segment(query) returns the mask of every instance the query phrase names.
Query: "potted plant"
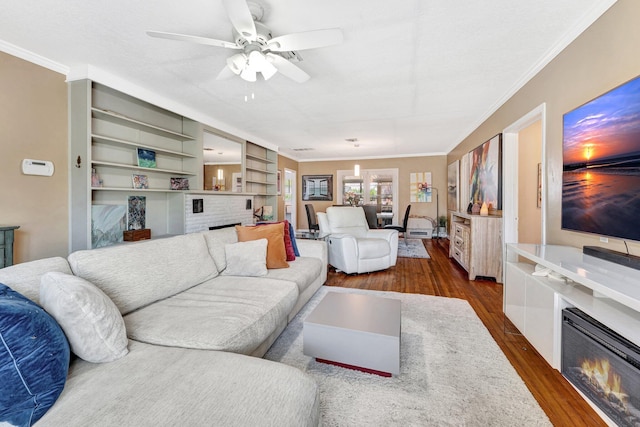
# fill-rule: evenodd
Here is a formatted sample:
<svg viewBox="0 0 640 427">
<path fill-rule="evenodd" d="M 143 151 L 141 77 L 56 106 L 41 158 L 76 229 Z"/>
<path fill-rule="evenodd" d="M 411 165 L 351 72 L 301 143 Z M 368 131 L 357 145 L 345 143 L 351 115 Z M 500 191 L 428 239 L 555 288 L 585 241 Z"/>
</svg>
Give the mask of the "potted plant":
<svg viewBox="0 0 640 427">
<path fill-rule="evenodd" d="M 447 225 L 448 219 L 446 215 L 442 215 L 437 218 L 438 225 L 437 234 L 438 237 L 447 237 Z"/>
</svg>

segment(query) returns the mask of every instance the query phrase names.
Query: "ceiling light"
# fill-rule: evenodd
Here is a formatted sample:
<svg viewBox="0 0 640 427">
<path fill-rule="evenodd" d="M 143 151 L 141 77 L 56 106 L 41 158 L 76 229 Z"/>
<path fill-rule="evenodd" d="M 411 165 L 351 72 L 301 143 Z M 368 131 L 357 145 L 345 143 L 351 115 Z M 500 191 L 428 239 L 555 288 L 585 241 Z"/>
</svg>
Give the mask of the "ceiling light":
<svg viewBox="0 0 640 427">
<path fill-rule="evenodd" d="M 227 58 L 227 64 L 230 70 L 238 76 L 243 70 L 246 67 L 248 58 L 243 54 L 239 53 Z"/>
<path fill-rule="evenodd" d="M 360 166 L 359 164 L 355 164 L 354 167 L 354 176 L 358 177 L 359 175 L 360 177 Z"/>
<path fill-rule="evenodd" d="M 256 81 L 256 71 L 254 70 L 250 67 L 245 67 L 245 68 L 240 74 L 241 78 L 245 80 L 245 81 L 254 82 Z"/>
</svg>

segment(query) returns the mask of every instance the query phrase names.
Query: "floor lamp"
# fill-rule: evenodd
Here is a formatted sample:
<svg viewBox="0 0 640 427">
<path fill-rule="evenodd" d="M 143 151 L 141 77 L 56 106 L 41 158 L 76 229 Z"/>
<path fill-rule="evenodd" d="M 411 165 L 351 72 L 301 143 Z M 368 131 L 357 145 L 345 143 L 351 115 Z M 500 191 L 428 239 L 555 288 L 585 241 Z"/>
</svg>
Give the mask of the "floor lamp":
<svg viewBox="0 0 640 427">
<path fill-rule="evenodd" d="M 439 238 L 439 192 L 437 188 L 433 187 L 431 187 L 432 193 L 435 189 L 436 195 L 436 220 L 435 218 L 436 225 L 436 229 L 435 238 Z"/>
</svg>

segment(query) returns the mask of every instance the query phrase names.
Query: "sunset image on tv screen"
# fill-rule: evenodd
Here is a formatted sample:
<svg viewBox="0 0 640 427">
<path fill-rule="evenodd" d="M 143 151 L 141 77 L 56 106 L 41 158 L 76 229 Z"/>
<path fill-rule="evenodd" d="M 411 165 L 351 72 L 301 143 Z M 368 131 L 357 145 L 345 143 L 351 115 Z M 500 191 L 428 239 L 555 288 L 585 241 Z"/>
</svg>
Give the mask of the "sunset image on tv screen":
<svg viewBox="0 0 640 427">
<path fill-rule="evenodd" d="M 640 228 L 634 224 L 640 213 L 640 76 L 563 115 L 563 175 L 562 198 L 562 228 L 633 240 L 640 240 Z"/>
</svg>

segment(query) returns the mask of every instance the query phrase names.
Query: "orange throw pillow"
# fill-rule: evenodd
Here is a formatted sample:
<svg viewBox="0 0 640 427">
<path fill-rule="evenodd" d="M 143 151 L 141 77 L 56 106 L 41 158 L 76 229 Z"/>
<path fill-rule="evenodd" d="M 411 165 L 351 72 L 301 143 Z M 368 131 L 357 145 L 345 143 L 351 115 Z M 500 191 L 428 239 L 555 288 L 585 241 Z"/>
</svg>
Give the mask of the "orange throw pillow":
<svg viewBox="0 0 640 427">
<path fill-rule="evenodd" d="M 238 236 L 238 241 L 242 242 L 266 238 L 268 242 L 267 247 L 267 256 L 266 263 L 268 269 L 286 268 L 290 267 L 286 260 L 286 253 L 284 241 L 284 229 L 282 223 L 275 223 L 277 224 L 258 226 L 235 226 Z"/>
</svg>

